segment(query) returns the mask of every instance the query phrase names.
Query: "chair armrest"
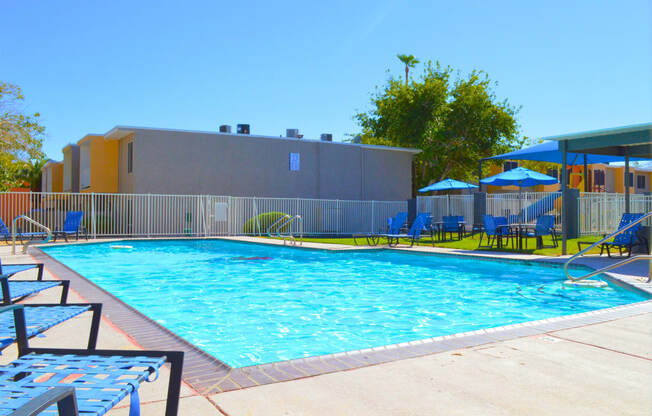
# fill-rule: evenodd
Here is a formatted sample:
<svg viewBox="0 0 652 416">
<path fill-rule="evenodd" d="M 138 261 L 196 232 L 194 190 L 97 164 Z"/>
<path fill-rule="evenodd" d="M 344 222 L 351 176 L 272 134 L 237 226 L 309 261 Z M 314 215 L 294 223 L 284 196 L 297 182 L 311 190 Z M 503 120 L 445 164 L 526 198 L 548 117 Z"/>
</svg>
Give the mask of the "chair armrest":
<svg viewBox="0 0 652 416">
<path fill-rule="evenodd" d="M 170 368 L 169 380 L 167 388 L 165 415 L 177 415 L 179 405 L 183 366 L 184 355 L 184 351 L 165 351 L 143 350 L 95 350 L 73 349 L 43 348 L 30 348 L 23 351 L 19 351 L 19 357 L 30 353 L 43 354 L 60 354 L 64 355 L 68 354 L 86 356 L 102 356 L 147 357 L 164 357 Z"/>
<path fill-rule="evenodd" d="M 88 350 L 93 350 L 97 348 L 97 343 L 101 321 L 102 311 L 102 303 L 66 303 L 65 305 L 57 304 L 29 303 L 31 304 L 18 305 L 26 308 L 37 307 L 83 306 L 89 309 L 85 312 L 89 312 L 92 314 L 87 347 Z M 19 344 L 19 350 L 25 349 L 29 346 Z"/>
<path fill-rule="evenodd" d="M 57 404 L 59 416 L 79 416 L 75 391 L 74 387 L 55 387 L 34 398 L 14 411 L 11 415 L 18 416 L 35 416 L 44 411 L 53 404 Z"/>
</svg>

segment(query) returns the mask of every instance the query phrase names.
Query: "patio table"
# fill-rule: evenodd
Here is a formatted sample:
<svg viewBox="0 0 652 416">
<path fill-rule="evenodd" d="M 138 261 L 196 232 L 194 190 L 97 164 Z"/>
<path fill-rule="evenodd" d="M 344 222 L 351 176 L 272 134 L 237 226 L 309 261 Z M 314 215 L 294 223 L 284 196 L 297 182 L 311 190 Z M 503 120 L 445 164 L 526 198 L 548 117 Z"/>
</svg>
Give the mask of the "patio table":
<svg viewBox="0 0 652 416">
<path fill-rule="evenodd" d="M 523 246 L 522 241 L 524 236 L 526 236 L 528 229 L 534 229 L 536 226 L 536 224 L 524 223 L 511 223 L 513 224 L 509 224 L 510 228 L 516 228 L 517 232 L 518 246 L 518 250 L 522 252 Z"/>
</svg>

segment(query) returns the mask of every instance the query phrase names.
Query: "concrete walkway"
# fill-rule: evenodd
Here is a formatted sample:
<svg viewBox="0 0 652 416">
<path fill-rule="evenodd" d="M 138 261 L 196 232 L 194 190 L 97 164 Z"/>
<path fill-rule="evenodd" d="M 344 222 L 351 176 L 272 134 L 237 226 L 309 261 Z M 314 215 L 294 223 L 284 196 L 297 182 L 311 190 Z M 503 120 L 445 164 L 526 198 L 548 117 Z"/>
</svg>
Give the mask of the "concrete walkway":
<svg viewBox="0 0 652 416">
<path fill-rule="evenodd" d="M 204 397 L 186 385 L 182 391 L 180 415 L 330 415 L 566 415 L 652 415 L 652 313 L 644 313 L 636 316 L 533 336 L 440 353 L 352 370 L 245 389 Z M 46 337 L 33 339 L 32 344 L 44 346 L 83 347 L 91 315 L 84 314 L 47 331 Z M 158 381 L 141 386 L 142 415 L 162 415 L 167 374 L 163 371 Z M 99 348 L 139 349 L 130 337 L 106 319 L 101 324 Z M 32 262 L 30 256 L 10 256 L 8 247 L 0 245 L 0 257 L 4 263 Z M 27 302 L 55 301 L 59 293 L 57 288 L 31 298 Z M 7 363 L 16 357 L 15 347 L 9 347 L 0 358 L 0 363 Z M 108 415 L 128 415 L 128 403 L 123 402 Z M 84 301 L 73 290 L 69 301 Z M 46 270 L 46 279 L 57 278 Z M 35 277 L 35 273 L 29 272 L 24 275 Z"/>
</svg>

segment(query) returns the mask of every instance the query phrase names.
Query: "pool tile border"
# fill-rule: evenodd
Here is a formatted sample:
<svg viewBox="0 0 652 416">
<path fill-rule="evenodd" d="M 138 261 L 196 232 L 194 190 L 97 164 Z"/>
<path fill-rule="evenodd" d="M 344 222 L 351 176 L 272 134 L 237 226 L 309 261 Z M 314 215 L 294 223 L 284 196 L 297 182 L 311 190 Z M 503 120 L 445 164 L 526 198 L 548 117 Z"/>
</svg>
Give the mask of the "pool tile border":
<svg viewBox="0 0 652 416">
<path fill-rule="evenodd" d="M 35 259 L 44 263 L 48 269 L 60 278 L 71 280 L 72 288 L 89 301 L 104 303 L 103 314 L 144 348 L 185 351 L 184 380 L 203 395 L 210 395 L 218 393 L 353 369 L 399 360 L 419 357 L 427 355 L 563 330 L 652 312 L 652 300 L 593 311 L 455 334 L 384 346 L 237 368 L 233 368 L 195 346 L 126 304 L 36 247 L 30 250 Z M 623 279 L 620 275 L 609 273 L 609 277 L 621 284 L 652 294 L 652 284 L 640 282 L 635 279 Z M 559 263 L 548 259 L 521 259 L 541 263 Z M 435 253 L 431 251 L 420 251 L 421 253 L 470 255 L 466 253 Z M 485 254 L 477 257 L 489 257 Z M 590 264 L 582 265 L 591 268 Z"/>
</svg>

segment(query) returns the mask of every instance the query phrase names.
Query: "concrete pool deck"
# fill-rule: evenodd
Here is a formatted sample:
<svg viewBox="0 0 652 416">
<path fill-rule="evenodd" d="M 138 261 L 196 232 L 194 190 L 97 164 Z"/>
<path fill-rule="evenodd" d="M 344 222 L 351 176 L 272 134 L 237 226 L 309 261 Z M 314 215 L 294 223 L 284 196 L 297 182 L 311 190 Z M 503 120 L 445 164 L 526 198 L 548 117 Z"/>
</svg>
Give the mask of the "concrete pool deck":
<svg viewBox="0 0 652 416">
<path fill-rule="evenodd" d="M 500 336 L 484 339 L 481 345 L 456 348 L 364 367 L 215 394 L 197 391 L 188 386 L 184 386 L 180 415 L 241 415 L 426 414 L 605 414 L 652 414 L 652 303 L 646 302 L 637 306 L 634 314 L 616 310 L 602 317 L 602 322 L 589 324 L 586 316 L 575 321 L 572 328 L 558 328 L 551 321 L 547 331 L 499 341 Z M 78 333 L 84 334 L 88 329 L 89 314 L 85 314 L 45 332 L 46 337 L 33 339 L 34 344 L 44 345 L 81 346 Z M 164 374 L 159 381 L 141 386 L 142 411 L 144 415 L 162 414 L 165 380 Z M 139 348 L 133 339 L 105 319 L 100 334 L 99 347 L 104 348 Z M 646 265 L 628 265 L 621 276 L 631 282 L 639 282 L 648 273 Z M 8 246 L 0 246 L 0 256 L 4 263 L 33 262 L 31 256 L 11 256 Z M 51 301 L 57 296 L 59 289 L 54 289 L 29 299 L 29 302 Z M 2 357 L 3 364 L 15 357 L 15 349 L 9 348 Z M 125 406 L 108 413 L 112 415 L 128 414 Z M 73 282 L 71 301 L 81 301 Z M 603 264 L 607 260 L 586 258 L 596 264 Z M 534 260 L 539 256 L 517 256 L 521 259 Z M 55 278 L 47 267 L 45 279 Z"/>
</svg>

